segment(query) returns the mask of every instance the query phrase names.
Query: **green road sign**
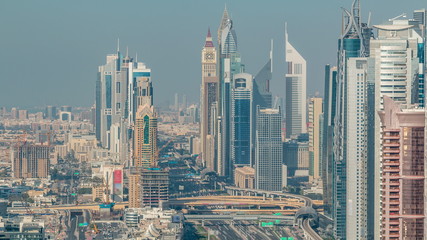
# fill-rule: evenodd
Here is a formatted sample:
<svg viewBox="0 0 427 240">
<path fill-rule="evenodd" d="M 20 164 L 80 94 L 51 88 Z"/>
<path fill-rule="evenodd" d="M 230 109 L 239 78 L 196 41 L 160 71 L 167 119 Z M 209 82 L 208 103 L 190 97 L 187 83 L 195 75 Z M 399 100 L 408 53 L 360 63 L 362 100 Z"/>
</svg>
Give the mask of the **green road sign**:
<svg viewBox="0 0 427 240">
<path fill-rule="evenodd" d="M 76 196 L 78 194 L 74 193 L 71 193 L 71 196 Z"/>
<path fill-rule="evenodd" d="M 280 213 L 274 213 L 276 214 L 272 214 L 278 216 L 283 215 Z"/>
</svg>

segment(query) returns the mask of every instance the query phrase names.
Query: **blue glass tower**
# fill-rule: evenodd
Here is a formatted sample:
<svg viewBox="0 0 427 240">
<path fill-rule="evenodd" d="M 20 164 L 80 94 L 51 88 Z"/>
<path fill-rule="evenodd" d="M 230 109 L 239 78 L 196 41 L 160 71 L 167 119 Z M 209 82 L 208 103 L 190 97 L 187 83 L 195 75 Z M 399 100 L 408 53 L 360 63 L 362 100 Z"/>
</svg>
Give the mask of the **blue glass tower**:
<svg viewBox="0 0 427 240">
<path fill-rule="evenodd" d="M 234 75 L 234 78 L 232 86 L 231 111 L 231 159 L 234 166 L 250 165 L 252 161 L 251 145 L 252 128 L 252 94 L 252 75 L 244 73 Z"/>
</svg>

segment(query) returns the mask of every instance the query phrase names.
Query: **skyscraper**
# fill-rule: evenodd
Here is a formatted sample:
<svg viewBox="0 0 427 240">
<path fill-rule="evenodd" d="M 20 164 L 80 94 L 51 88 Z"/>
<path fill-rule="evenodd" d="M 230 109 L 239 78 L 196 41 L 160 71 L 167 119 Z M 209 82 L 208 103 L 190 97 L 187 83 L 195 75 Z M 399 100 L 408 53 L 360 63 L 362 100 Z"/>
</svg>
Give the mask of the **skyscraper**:
<svg viewBox="0 0 427 240">
<path fill-rule="evenodd" d="M 175 111 L 179 111 L 179 97 L 178 93 L 175 93 L 174 98 L 175 96 L 174 103 L 174 109 Z"/>
<path fill-rule="evenodd" d="M 225 8 L 218 32 L 218 41 L 219 45 L 218 50 L 219 88 L 219 95 L 218 108 L 219 122 L 217 130 L 217 152 L 216 156 L 217 170 L 220 175 L 229 177 L 232 181 L 233 166 L 231 158 L 231 87 L 234 74 L 240 73 L 244 72 L 244 66 L 241 62 L 240 54 L 237 51 L 237 38 L 231 18 L 229 17 L 227 9 Z"/>
<path fill-rule="evenodd" d="M 369 71 L 369 80 L 375 83 L 375 112 L 384 110 L 384 95 L 389 97 L 398 104 L 415 104 L 424 105 L 424 87 L 420 88 L 420 80 L 423 74 L 423 65 L 422 60 L 424 53 L 422 32 L 419 28 L 418 22 L 398 16 L 394 18 L 387 24 L 374 26 L 378 31 L 377 38 L 371 40 L 370 48 Z M 375 197 L 371 202 L 375 202 L 375 219 L 381 219 L 381 196 L 380 198 L 381 167 L 380 163 L 382 160 L 381 152 L 382 148 L 381 138 L 381 122 L 377 114 L 374 117 L 375 127 L 372 139 L 375 139 L 375 164 L 368 169 L 374 169 L 375 180 L 373 184 L 375 188 Z M 375 226 L 374 238 L 379 238 L 381 234 L 381 227 L 377 221 L 373 226 Z"/>
<path fill-rule="evenodd" d="M 129 129 L 135 118 L 135 114 L 139 106 L 147 103 L 152 104 L 151 70 L 146 67 L 144 63 L 136 62 L 130 57 L 127 52 L 124 58 L 117 48 L 117 53 L 113 54 L 107 55 L 106 64 L 98 67 L 98 78 L 96 84 L 96 102 L 95 106 L 96 110 L 95 118 L 96 132 L 96 136 L 101 146 L 110 150 L 110 153 L 114 160 L 123 162 L 128 166 L 130 161 L 129 141 L 131 137 Z"/>
<path fill-rule="evenodd" d="M 321 116 L 323 112 L 322 105 L 322 98 L 310 98 L 309 101 L 308 112 L 309 116 L 308 121 L 309 145 L 310 157 L 310 176 L 314 179 L 319 179 L 321 175 L 320 168 L 321 170 L 321 158 L 320 154 L 321 148 L 320 144 L 321 136 Z"/>
<path fill-rule="evenodd" d="M 272 94 L 270 91 L 270 81 L 272 78 L 272 69 L 273 45 L 273 41 L 271 41 L 271 45 L 270 56 L 267 62 L 257 74 L 254 79 L 254 98 L 254 113 L 256 110 L 256 106 L 260 106 L 262 108 L 272 108 Z"/>
<path fill-rule="evenodd" d="M 148 168 L 153 166 L 157 166 L 157 128 L 157 114 L 155 111 L 154 106 L 147 104 L 143 106 L 140 106 L 137 112 L 136 117 L 134 131 L 134 136 L 133 140 L 134 144 L 133 151 L 133 159 L 134 161 L 133 166 L 137 167 Z"/>
<path fill-rule="evenodd" d="M 285 112 L 286 120 L 286 137 L 289 138 L 298 136 L 299 134 L 307 132 L 306 123 L 306 61 L 294 47 L 290 43 L 288 37 L 287 30 L 285 30 L 285 47 L 287 67 L 286 82 L 286 114 Z"/>
<path fill-rule="evenodd" d="M 201 111 L 200 134 L 201 139 L 202 159 L 205 166 L 213 171 L 215 167 L 214 160 L 215 152 L 209 152 L 211 151 L 215 151 L 215 147 L 208 147 L 208 138 L 213 139 L 216 133 L 213 131 L 213 127 L 217 119 L 213 118 L 211 109 L 213 104 L 218 101 L 219 95 L 219 80 L 217 76 L 217 67 L 216 65 L 217 61 L 216 50 L 213 44 L 210 30 L 208 30 L 204 47 L 203 47 L 201 59 L 202 65 L 202 74 L 201 97 Z M 213 144 L 210 141 L 209 145 Z"/>
<path fill-rule="evenodd" d="M 334 131 L 334 161 L 333 178 L 334 182 L 333 193 L 333 204 L 334 234 L 337 239 L 367 239 L 369 230 L 368 225 L 367 203 L 368 194 L 367 189 L 368 185 L 366 181 L 368 158 L 367 119 L 368 109 L 364 107 L 369 105 L 367 91 L 367 60 L 362 58 L 369 56 L 369 41 L 372 35 L 372 30 L 366 24 L 361 22 L 359 1 L 355 0 L 350 11 L 344 9 L 343 31 L 339 40 L 338 53 L 337 90 Z"/>
<path fill-rule="evenodd" d="M 231 160 L 234 166 L 252 165 L 252 137 L 253 131 L 252 118 L 253 110 L 252 106 L 253 100 L 253 79 L 252 75 L 245 73 L 235 74 L 232 85 L 231 102 Z"/>
<path fill-rule="evenodd" d="M 420 109 L 416 106 L 403 106 L 398 104 L 389 97 L 384 96 L 383 111 L 378 112 L 382 123 L 381 142 L 382 153 L 381 168 L 381 186 L 380 190 L 381 204 L 380 232 L 381 239 L 425 239 L 427 235 L 426 210 L 427 204 L 425 192 L 426 179 L 425 170 L 426 159 L 425 156 L 425 109 Z"/>
<path fill-rule="evenodd" d="M 325 80 L 323 110 L 324 112 L 323 117 L 322 140 L 321 148 L 322 156 L 322 169 L 321 167 L 323 186 L 323 194 L 325 214 L 331 217 L 332 213 L 332 204 L 333 170 L 333 166 L 334 162 L 333 157 L 333 136 L 335 113 L 337 69 L 336 67 L 332 67 L 329 65 L 325 65 Z"/>
<path fill-rule="evenodd" d="M 255 184 L 257 189 L 272 191 L 282 191 L 282 171 L 283 151 L 283 147 L 281 135 L 282 135 L 281 128 L 282 117 L 280 109 L 261 109 L 258 106 L 257 111 L 256 141 L 255 160 Z"/>
<path fill-rule="evenodd" d="M 44 145 L 34 145 L 27 143 L 20 143 L 12 148 L 12 166 L 13 176 L 16 178 L 46 178 L 49 176 L 50 152 L 50 146 Z"/>
</svg>

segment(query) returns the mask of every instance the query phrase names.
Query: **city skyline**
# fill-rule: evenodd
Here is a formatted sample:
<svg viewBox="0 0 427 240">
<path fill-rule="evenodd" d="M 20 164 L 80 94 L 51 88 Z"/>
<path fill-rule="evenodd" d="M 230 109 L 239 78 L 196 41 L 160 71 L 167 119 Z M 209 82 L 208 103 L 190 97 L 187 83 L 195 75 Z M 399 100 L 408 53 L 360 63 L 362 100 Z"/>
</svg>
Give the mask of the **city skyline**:
<svg viewBox="0 0 427 240">
<path fill-rule="evenodd" d="M 137 7 L 150 7 L 154 10 L 138 18 L 130 10 L 128 27 L 118 27 L 123 20 L 112 13 L 113 8 L 123 9 L 125 6 L 116 6 L 111 1 L 104 4 L 105 9 L 101 12 L 94 3 L 69 5 L 67 9 L 50 1 L 34 4 L 30 2 L 24 6 L 9 4 L 1 9 L 9 9 L 0 16 L 11 24 L 0 26 L 6 37 L 0 40 L 1 46 L 6 46 L 0 68 L 4 75 L 1 79 L 0 102 L 7 107 L 17 106 L 22 108 L 51 105 L 91 106 L 94 102 L 93 92 L 96 73 L 93 68 L 102 64 L 101 57 L 115 52 L 118 38 L 120 38 L 121 51 L 125 52 L 127 45 L 131 56 L 138 54 L 139 61 L 145 62 L 149 68 L 153 69 L 153 80 L 157 90 L 156 105 L 165 105 L 166 101 L 173 102 L 173 93 L 192 93 L 188 95 L 188 102 L 198 102 L 199 72 L 199 48 L 203 46 L 205 33 L 208 27 L 215 28 L 219 23 L 217 17 L 223 10 L 225 3 L 201 3 L 194 1 L 186 1 L 182 3 L 169 3 L 170 8 L 161 9 L 161 4 L 128 1 Z M 239 51 L 245 60 L 247 72 L 256 73 L 264 64 L 264 58 L 268 57 L 271 39 L 275 40 L 272 87 L 274 95 L 284 96 L 285 89 L 284 84 L 285 65 L 284 56 L 284 21 L 288 22 L 288 29 L 295 46 L 308 61 L 307 93 L 310 97 L 316 92 L 323 93 L 323 65 L 334 64 L 336 39 L 340 31 L 340 7 L 349 5 L 352 1 L 336 1 L 321 3 L 313 3 L 313 8 L 306 9 L 303 3 L 280 3 L 270 4 L 251 2 L 234 1 L 226 4 L 232 15 L 239 40 Z M 409 4 L 395 0 L 390 10 L 380 9 L 381 3 L 363 3 L 363 18 L 367 19 L 368 11 L 372 12 L 371 24 L 380 24 L 403 12 L 410 13 L 412 9 L 418 9 L 422 6 L 416 2 Z M 321 34 L 322 38 L 315 38 L 323 47 L 319 49 L 310 39 L 311 34 Z M 300 17 L 302 12 L 316 17 L 316 21 Z M 29 63 L 25 68 L 17 67 L 23 58 Z M 261 4 L 269 14 L 260 13 L 256 10 Z M 24 101 L 17 93 L 25 94 L 30 101 Z M 42 18 L 34 14 L 41 11 L 45 13 Z M 317 9 L 323 9 L 329 14 L 323 14 Z M 260 33 L 253 37 L 253 29 Z M 74 14 L 81 15 L 81 19 L 76 19 Z M 158 16 L 157 22 L 149 21 Z M 159 48 L 166 49 L 159 54 Z M 209 9 L 209 14 L 205 14 L 205 9 Z M 28 88 L 20 88 L 23 83 Z M 201 21 L 191 21 L 195 19 L 204 19 Z M 183 61 L 176 61 L 179 56 Z M 5 19 L 16 19 L 10 22 Z M 26 37 L 29 32 L 32 38 Z M 75 98 L 77 91 L 80 97 Z M 172 11 L 173 7 L 180 11 Z M 194 8 L 199 11 L 187 10 Z M 182 28 L 186 31 L 176 31 Z M 47 75 L 45 65 L 49 70 Z M 137 31 L 131 29 L 142 29 Z"/>
</svg>

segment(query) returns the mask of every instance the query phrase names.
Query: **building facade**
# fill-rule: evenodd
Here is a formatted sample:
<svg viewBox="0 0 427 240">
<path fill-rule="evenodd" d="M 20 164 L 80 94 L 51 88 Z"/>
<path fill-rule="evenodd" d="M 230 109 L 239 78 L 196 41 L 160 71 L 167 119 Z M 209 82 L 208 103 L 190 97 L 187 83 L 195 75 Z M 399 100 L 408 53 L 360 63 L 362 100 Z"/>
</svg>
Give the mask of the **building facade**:
<svg viewBox="0 0 427 240">
<path fill-rule="evenodd" d="M 241 166 L 246 165 L 250 166 L 252 163 L 252 138 L 253 130 L 252 119 L 253 109 L 252 105 L 253 101 L 253 79 L 252 75 L 245 73 L 235 74 L 232 85 L 231 94 L 231 160 L 234 166 Z"/>
<path fill-rule="evenodd" d="M 205 167 L 214 170 L 215 168 L 215 147 L 207 146 L 213 144 L 207 141 L 215 137 L 217 133 L 213 130 L 216 120 L 212 115 L 212 107 L 214 103 L 218 102 L 219 96 L 219 79 L 217 76 L 217 53 L 212 41 L 210 30 L 209 29 L 202 52 L 202 75 L 201 98 L 201 112 L 200 131 L 201 145 L 202 157 Z"/>
<path fill-rule="evenodd" d="M 147 168 L 157 166 L 157 159 L 158 155 L 157 148 L 157 114 L 153 106 L 147 104 L 143 106 L 140 106 L 137 112 L 136 117 L 134 129 L 133 148 L 133 167 Z"/>
<path fill-rule="evenodd" d="M 22 143 L 13 147 L 11 156 L 12 160 L 12 166 L 13 176 L 16 178 L 48 178 L 49 176 L 50 153 L 51 147 L 46 145 L 34 145 L 26 143 Z"/>
<path fill-rule="evenodd" d="M 286 110 L 285 114 L 286 120 L 286 138 L 296 138 L 299 134 L 307 132 L 306 121 L 306 73 L 306 61 L 294 47 L 289 42 L 287 31 L 285 32 L 285 46 L 287 67 L 286 80 L 286 93 L 285 102 Z"/>
<path fill-rule="evenodd" d="M 378 112 L 382 124 L 381 141 L 381 152 L 382 156 L 381 167 L 381 188 L 380 192 L 381 202 L 381 210 L 380 234 L 381 239 L 425 239 L 427 235 L 426 210 L 426 198 L 425 191 L 426 187 L 425 162 L 425 110 L 414 107 L 406 107 L 398 104 L 389 97 L 384 96 L 384 109 Z"/>
<path fill-rule="evenodd" d="M 309 137 L 310 171 L 310 176 L 314 179 L 319 179 L 321 175 L 321 132 L 322 125 L 321 124 L 321 117 L 323 113 L 323 98 L 310 98 L 308 108 L 308 129 Z"/>
<path fill-rule="evenodd" d="M 282 172 L 283 150 L 282 137 L 281 139 L 282 131 L 281 127 L 282 121 L 282 115 L 280 109 L 261 109 L 258 106 L 257 113 L 256 140 L 255 161 L 255 184 L 256 189 L 271 191 L 282 191 Z"/>
</svg>

